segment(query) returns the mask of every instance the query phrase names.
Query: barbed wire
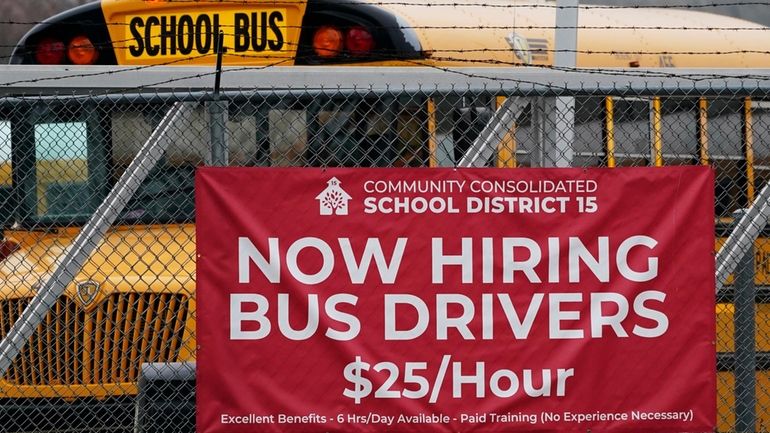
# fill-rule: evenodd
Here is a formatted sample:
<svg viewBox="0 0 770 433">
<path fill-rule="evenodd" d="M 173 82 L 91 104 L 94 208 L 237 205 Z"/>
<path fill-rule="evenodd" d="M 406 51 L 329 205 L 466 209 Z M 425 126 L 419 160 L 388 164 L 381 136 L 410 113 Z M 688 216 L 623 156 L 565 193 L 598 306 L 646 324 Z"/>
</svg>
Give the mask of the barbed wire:
<svg viewBox="0 0 770 433">
<path fill-rule="evenodd" d="M 583 54 L 648 54 L 671 55 L 693 55 L 716 54 L 769 54 L 770 50 L 764 50 L 746 49 L 698 51 L 694 50 L 659 50 L 661 51 L 624 49 L 614 50 L 570 49 L 536 48 L 530 48 L 523 51 L 554 53 L 563 52 Z M 97 48 L 107 48 L 111 47 L 117 50 L 126 50 L 134 47 L 131 43 L 136 41 L 135 37 L 105 42 L 96 42 L 92 41 L 92 45 Z M 434 52 L 454 52 L 458 53 L 481 52 L 512 52 L 512 48 L 438 48 L 428 50 Z M 464 27 L 440 27 L 444 29 L 507 29 L 511 27 L 471 26 Z M 178 38 L 196 34 L 187 32 L 180 32 L 175 34 L 174 43 L 178 46 Z M 159 34 L 150 36 L 149 41 L 161 41 L 168 38 Z M 236 33 L 223 32 L 224 36 L 234 38 L 242 36 Z M 9 45 L 0 44 L 0 48 L 18 48 L 19 44 Z M 283 40 L 283 44 L 301 46 L 297 43 Z M 435 28 L 439 27 L 412 27 L 419 29 Z M 268 43 L 277 41 L 273 39 L 268 39 Z M 211 41 L 215 40 L 215 35 L 211 35 Z M 403 30 L 409 27 L 398 27 Z M 536 40 L 544 38 L 528 38 Z M 38 46 L 32 43 L 31 47 Z M 308 27 L 298 27 L 304 29 Z M 521 29 L 518 27 L 513 30 Z M 147 38 L 142 39 L 146 42 Z"/>
<path fill-rule="evenodd" d="M 563 72 L 634 78 L 673 78 L 690 80 L 694 82 L 706 80 L 721 79 L 766 80 L 768 76 L 748 73 L 741 75 L 727 75 L 706 73 L 695 75 L 677 73 L 673 67 L 671 71 L 652 71 L 633 68 L 625 69 L 563 67 L 550 65 L 527 64 L 520 62 L 509 62 L 493 59 L 462 59 L 449 57 L 441 58 L 434 58 L 430 60 L 437 61 L 517 67 L 529 67 Z M 207 57 L 215 57 L 216 53 L 211 53 L 170 60 L 150 65 L 137 66 L 126 69 L 91 72 L 82 72 L 64 76 L 23 79 L 10 82 L 0 83 L 0 86 L 13 86 L 23 84 L 34 84 L 47 81 L 53 81 L 68 78 L 85 78 L 118 74 L 163 67 Z M 390 60 L 398 60 L 406 64 L 430 68 L 461 75 L 471 78 L 484 79 L 492 81 L 501 81 L 550 87 L 561 90 L 566 88 L 554 84 L 486 75 L 482 75 L 456 69 L 453 67 L 433 64 L 427 60 L 402 59 L 390 54 Z M 157 83 L 149 83 L 139 87 L 121 89 L 121 91 L 131 91 L 213 75 L 215 71 L 189 74 Z M 246 70 L 259 70 L 290 63 L 296 60 L 296 56 L 279 57 L 275 62 L 265 65 L 244 66 L 235 68 L 228 68 L 224 73 Z M 242 54 L 238 57 L 264 59 L 264 56 Z M 343 66 L 356 67 L 349 64 L 329 65 L 332 66 Z"/>
<path fill-rule="evenodd" d="M 770 55 L 770 50 L 724 50 L 702 51 L 678 51 L 664 50 L 660 51 L 650 50 L 603 50 L 581 49 L 557 49 L 537 48 L 537 49 L 522 50 L 534 54 L 545 54 L 568 53 L 592 55 L 609 55 L 613 56 L 626 55 L 654 56 L 659 55 L 696 56 L 710 55 L 714 56 L 737 55 L 747 54 Z M 495 53 L 514 54 L 511 48 L 480 48 L 478 49 L 432 49 L 427 51 L 430 58 L 435 58 L 436 53 L 474 54 L 475 53 Z M 126 50 L 132 48 L 129 46 L 112 46 L 116 50 Z M 242 54 L 232 51 L 227 51 L 226 56 L 238 56 Z M 110 44 L 93 44 L 98 48 L 108 48 Z M 0 60 L 7 60 L 13 57 L 13 55 L 0 56 Z M 15 46 L 7 45 L 0 45 L 0 48 L 15 48 Z M 465 60 L 470 61 L 470 59 L 456 58 L 455 60 Z M 214 55 L 213 52 L 202 56 L 209 56 Z M 288 42 L 284 41 L 284 44 L 295 45 Z M 489 61 L 495 61 L 495 59 L 486 59 Z M 374 56 L 378 55 L 375 51 Z M 304 48 L 310 48 L 308 45 Z"/>
</svg>

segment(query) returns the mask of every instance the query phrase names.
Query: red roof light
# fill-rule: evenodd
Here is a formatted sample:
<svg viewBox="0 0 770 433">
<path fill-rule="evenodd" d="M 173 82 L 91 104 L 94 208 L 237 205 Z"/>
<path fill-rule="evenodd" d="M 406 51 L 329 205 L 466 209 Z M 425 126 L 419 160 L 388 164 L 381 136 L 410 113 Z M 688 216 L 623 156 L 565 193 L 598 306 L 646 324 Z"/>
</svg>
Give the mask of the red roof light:
<svg viewBox="0 0 770 433">
<path fill-rule="evenodd" d="M 374 47 L 374 39 L 371 33 L 366 28 L 359 26 L 350 28 L 346 33 L 345 44 L 349 53 L 354 56 L 361 56 L 370 54 Z"/>
<path fill-rule="evenodd" d="M 49 38 L 44 38 L 38 42 L 35 52 L 35 59 L 38 64 L 47 64 L 54 65 L 63 63 L 66 53 L 65 44 L 60 40 Z"/>
</svg>

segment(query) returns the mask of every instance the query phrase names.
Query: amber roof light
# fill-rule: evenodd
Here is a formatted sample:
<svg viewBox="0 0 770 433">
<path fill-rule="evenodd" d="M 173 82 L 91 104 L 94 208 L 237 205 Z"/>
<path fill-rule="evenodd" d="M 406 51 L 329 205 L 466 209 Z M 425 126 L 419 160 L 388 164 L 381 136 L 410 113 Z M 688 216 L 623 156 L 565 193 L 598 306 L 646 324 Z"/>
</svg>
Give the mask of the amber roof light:
<svg viewBox="0 0 770 433">
<path fill-rule="evenodd" d="M 73 64 L 82 65 L 91 65 L 95 64 L 99 56 L 99 53 L 97 49 L 89 38 L 85 36 L 76 36 L 69 42 L 67 50 L 67 55 L 69 59 Z"/>
<path fill-rule="evenodd" d="M 318 56 L 327 58 L 336 56 L 342 53 L 343 45 L 343 35 L 341 31 L 335 27 L 329 26 L 324 26 L 319 28 L 316 31 L 313 38 L 313 49 Z"/>
</svg>

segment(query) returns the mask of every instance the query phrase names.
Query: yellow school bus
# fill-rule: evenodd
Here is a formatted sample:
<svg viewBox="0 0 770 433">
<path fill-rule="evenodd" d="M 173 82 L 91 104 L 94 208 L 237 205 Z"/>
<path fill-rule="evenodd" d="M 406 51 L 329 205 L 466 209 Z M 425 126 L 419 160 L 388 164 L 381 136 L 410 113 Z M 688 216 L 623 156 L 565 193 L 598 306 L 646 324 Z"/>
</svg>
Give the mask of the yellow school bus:
<svg viewBox="0 0 770 433">
<path fill-rule="evenodd" d="M 224 46 L 223 63 L 229 66 L 272 66 L 341 65 L 449 67 L 491 65 L 506 67 L 553 64 L 555 4 L 548 1 L 465 0 L 454 6 L 432 6 L 430 1 L 246 0 L 242 1 L 102 0 L 67 11 L 38 24 L 19 42 L 11 58 L 11 64 L 67 66 L 72 65 L 214 65 L 219 32 Z M 0 383 L 0 400 L 46 400 L 47 404 L 90 398 L 98 401 L 136 395 L 141 363 L 195 361 L 195 236 L 192 187 L 194 167 L 204 162 L 200 156 L 208 143 L 193 135 L 171 145 L 162 166 L 155 170 L 43 322 Z M 95 120 L 83 109 L 40 117 L 24 125 L 36 138 L 12 144 L 11 121 L 0 121 L 0 141 L 14 145 L 15 167 L 11 167 L 10 150 L 0 154 L 0 187 L 9 188 L 14 170 L 15 211 L 5 229 L 0 258 L 0 337 L 5 335 L 88 216 L 137 152 L 139 145 L 150 133 L 154 113 L 139 106 Z M 724 217 L 754 200 L 755 185 L 770 178 L 770 156 L 754 148 L 752 123 L 765 114 L 766 102 L 747 99 L 727 104 L 706 99 L 585 97 L 578 101 L 586 114 L 577 125 L 604 138 L 577 145 L 576 163 L 614 167 L 627 165 L 708 164 L 717 168 L 717 216 Z M 668 9 L 580 7 L 577 67 L 646 67 L 770 67 L 770 31 L 754 23 L 700 12 Z M 248 147 L 231 152 L 232 165 L 343 165 L 355 162 L 332 152 L 322 156 L 313 154 L 305 120 L 308 108 L 282 107 L 263 114 L 261 122 L 269 126 L 260 143 L 260 123 L 251 118 L 232 118 L 228 128 L 247 132 Z M 435 166 L 435 102 L 427 98 L 400 105 L 394 120 L 405 146 L 392 150 L 373 144 L 356 159 L 374 165 Z M 531 134 L 524 124 L 498 152 L 497 167 L 534 166 L 527 150 Z M 732 372 L 719 372 L 719 431 L 731 430 L 734 426 Z M 728 299 L 717 304 L 719 331 L 718 352 L 732 353 L 732 305 Z M 634 142 L 638 119 L 645 119 L 656 157 L 619 145 L 624 136 Z M 735 145 L 726 151 L 709 144 L 709 130 L 728 128 L 732 124 Z M 758 372 L 758 407 L 768 407 L 768 372 Z M 758 305 L 758 336 L 770 335 L 767 304 Z M 698 116 L 687 121 L 689 143 L 682 143 L 681 132 L 669 127 L 693 111 Z M 322 125 L 336 114 L 323 106 L 314 115 Z M 57 151 L 56 137 L 66 133 L 71 151 Z M 465 107 L 453 113 L 459 122 L 479 111 Z M 287 122 L 294 122 L 295 138 L 281 139 L 272 129 L 288 134 Z M 770 342 L 761 337 L 758 351 L 770 352 Z M 762 426 L 770 423 L 767 411 L 758 410 Z M 477 109 L 493 110 L 499 99 Z M 192 113 L 204 122 L 203 111 Z"/>
</svg>

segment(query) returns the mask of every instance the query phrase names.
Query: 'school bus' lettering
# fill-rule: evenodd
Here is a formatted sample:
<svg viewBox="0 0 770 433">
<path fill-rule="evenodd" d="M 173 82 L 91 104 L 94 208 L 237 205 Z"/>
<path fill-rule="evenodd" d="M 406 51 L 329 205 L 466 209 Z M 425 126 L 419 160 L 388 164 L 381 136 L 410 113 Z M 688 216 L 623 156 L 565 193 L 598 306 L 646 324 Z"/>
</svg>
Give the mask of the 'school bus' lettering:
<svg viewBox="0 0 770 433">
<path fill-rule="evenodd" d="M 285 39 L 287 23 L 285 10 L 258 10 L 232 13 L 210 13 L 167 15 L 154 15 L 126 17 L 130 35 L 128 47 L 128 54 L 134 58 L 145 58 L 170 57 L 211 54 L 215 52 L 215 39 L 221 30 L 224 34 L 224 47 L 240 54 L 272 52 L 280 52 L 287 46 Z"/>
</svg>

